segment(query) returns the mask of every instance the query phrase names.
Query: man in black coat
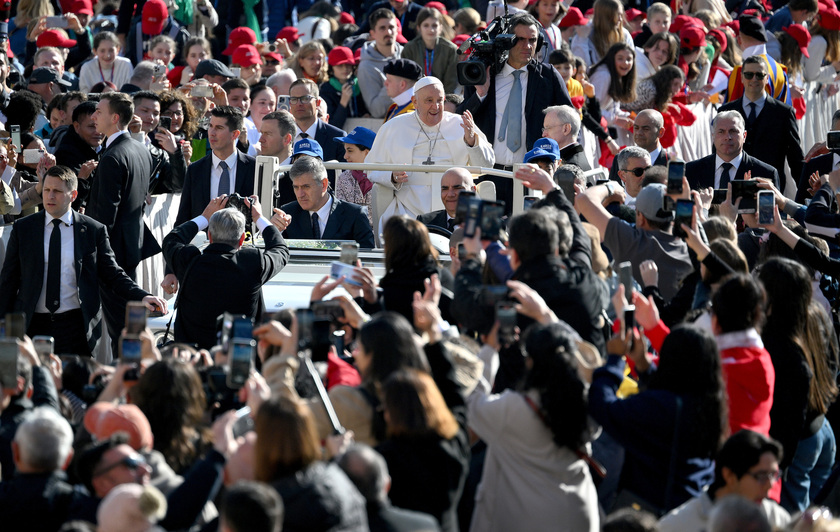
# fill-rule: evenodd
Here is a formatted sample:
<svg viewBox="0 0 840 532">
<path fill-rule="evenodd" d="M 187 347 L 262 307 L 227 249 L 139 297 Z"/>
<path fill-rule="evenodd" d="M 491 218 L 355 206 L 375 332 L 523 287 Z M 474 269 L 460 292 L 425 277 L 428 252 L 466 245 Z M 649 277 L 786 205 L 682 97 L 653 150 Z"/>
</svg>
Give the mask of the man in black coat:
<svg viewBox="0 0 840 532">
<path fill-rule="evenodd" d="M 344 151 L 343 144 L 335 142 L 334 138 L 347 136 L 346 132 L 317 118 L 317 110 L 321 100 L 318 85 L 310 80 L 303 78 L 293 82 L 289 88 L 291 113 L 295 119 L 297 127 L 297 132 L 294 138 L 294 142 L 307 138 L 313 138 L 319 143 L 323 150 L 323 161 L 329 161 L 335 160 L 344 161 Z M 335 188 L 335 173 L 331 169 L 328 173 L 331 187 Z"/>
<path fill-rule="evenodd" d="M 422 214 L 417 216 L 417 220 L 427 226 L 436 226 L 453 231 L 455 226 L 455 217 L 459 196 L 462 191 L 475 192 L 475 187 L 472 176 L 469 171 L 459 167 L 449 169 L 441 176 L 441 200 L 445 209 Z"/>
<path fill-rule="evenodd" d="M 747 154 L 743 149 L 746 133 L 744 129 L 744 119 L 737 111 L 728 111 L 717 114 L 713 123 L 713 140 L 716 153 L 688 163 L 685 168 L 685 174 L 691 189 L 712 187 L 716 189 L 726 189 L 730 181 L 744 179 L 746 172 L 751 172 L 752 178 L 762 177 L 771 179 L 775 187 L 779 188 L 779 176 L 776 169 Z"/>
<path fill-rule="evenodd" d="M 764 61 L 758 56 L 752 56 L 745 59 L 740 75 L 745 89 L 743 96 L 722 106 L 718 112 L 736 111 L 744 117 L 746 124 L 746 138 L 743 149 L 753 157 L 782 172 L 786 160 L 795 179 L 801 175 L 803 164 L 803 154 L 800 144 L 800 138 L 795 113 L 792 107 L 772 97 L 768 97 L 765 91 L 767 68 Z M 780 191 L 785 192 L 786 179 L 782 179 Z"/>
<path fill-rule="evenodd" d="M 248 316 L 259 321 L 262 311 L 262 286 L 284 267 L 289 258 L 288 248 L 280 233 L 269 220 L 262 217 L 259 202 L 251 196 L 251 215 L 256 227 L 261 229 L 265 244 L 264 250 L 253 247 L 241 248 L 245 235 L 245 218 L 236 210 L 224 208 L 228 199 L 219 197 L 211 200 L 201 215 L 175 228 L 165 239 L 163 244 L 166 260 L 182 283 L 177 317 L 175 323 L 175 340 L 193 344 L 208 349 L 216 344 L 216 318 L 225 312 Z M 197 233 L 206 228 L 211 243 L 203 252 L 189 243 Z M 224 297 L 218 297 L 216 289 L 224 291 Z"/>
<path fill-rule="evenodd" d="M 525 154 L 542 135 L 543 110 L 552 105 L 572 105 L 565 85 L 556 70 L 552 67 L 536 60 L 535 56 L 542 44 L 539 22 L 527 13 L 518 13 L 510 19 L 511 31 L 517 36 L 517 42 L 510 51 L 508 60 L 502 70 L 494 75 L 489 70 L 487 82 L 482 86 L 465 86 L 465 101 L 457 108 L 458 114 L 468 109 L 475 118 L 477 125 L 488 139 L 492 139 L 496 160 L 495 168 L 512 170 L 512 164 L 522 162 Z M 511 212 L 514 185 L 510 179 L 489 177 L 496 185 L 497 199 L 505 201 L 507 214 Z M 515 86 L 521 88 L 521 94 L 512 93 Z"/>
<path fill-rule="evenodd" d="M 659 140 L 665 131 L 664 126 L 664 119 L 660 112 L 654 109 L 647 109 L 638 113 L 634 121 L 634 130 L 633 128 L 634 141 L 637 146 L 646 150 L 650 153 L 651 166 L 667 166 L 669 158 L 667 152 L 661 145 Z M 618 173 L 619 169 L 617 162 L 618 158 L 616 157 L 611 165 L 609 179 L 620 183 L 622 180 Z"/>
<path fill-rule="evenodd" d="M 76 176 L 64 167 L 57 166 L 48 170 L 44 180 L 43 194 L 45 210 L 19 220 L 14 225 L 0 278 L 0 313 L 19 311 L 25 313 L 28 336 L 47 335 L 55 337 L 55 352 L 89 355 L 94 351 L 101 335 L 100 287 L 108 287 L 109 292 L 125 301 L 142 300 L 150 310 L 166 310 L 165 302 L 145 292 L 120 268 L 111 249 L 106 227 L 89 217 L 71 210 L 70 205 L 76 195 Z M 45 266 L 55 264 L 45 251 L 48 242 L 51 246 L 55 224 L 52 220 L 60 220 L 61 241 L 70 242 L 72 237 L 73 247 L 63 246 L 57 267 L 61 277 L 56 300 L 48 299 L 50 274 Z M 120 314 L 125 312 L 124 303 Z"/>
<path fill-rule="evenodd" d="M 295 239 L 336 240 L 355 240 L 361 248 L 370 249 L 375 247 L 373 233 L 364 207 L 339 200 L 329 193 L 329 184 L 326 171 L 321 160 L 310 156 L 303 156 L 296 160 L 290 171 L 297 201 L 285 205 L 271 217 L 271 221 L 279 230 L 283 231 L 286 238 Z"/>
<path fill-rule="evenodd" d="M 79 176 L 84 164 L 89 162 L 94 163 L 98 161 L 99 155 L 96 150 L 101 145 L 104 135 L 98 132 L 92 116 L 96 110 L 96 102 L 82 102 L 73 111 L 72 122 L 58 144 L 54 155 L 58 165 L 66 166 Z M 78 182 L 78 195 L 73 208 L 81 208 L 87 201 L 92 180 L 84 178 L 86 174 L 81 174 L 82 179 Z"/>
</svg>

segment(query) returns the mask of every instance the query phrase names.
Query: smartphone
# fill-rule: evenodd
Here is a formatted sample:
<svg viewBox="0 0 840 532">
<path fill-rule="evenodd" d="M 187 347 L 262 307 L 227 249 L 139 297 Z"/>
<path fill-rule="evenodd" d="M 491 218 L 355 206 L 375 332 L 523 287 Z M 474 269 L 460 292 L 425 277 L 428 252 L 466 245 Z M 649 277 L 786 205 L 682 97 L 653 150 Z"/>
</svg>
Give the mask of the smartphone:
<svg viewBox="0 0 840 532">
<path fill-rule="evenodd" d="M 575 194 L 575 177 L 569 172 L 563 172 L 554 176 L 554 179 L 558 186 L 562 189 L 565 196 L 570 202 L 574 202 Z"/>
<path fill-rule="evenodd" d="M 119 351 L 120 361 L 121 364 L 139 365 L 142 357 L 142 342 L 138 336 L 124 335 L 120 339 Z"/>
<path fill-rule="evenodd" d="M 46 28 L 61 28 L 63 29 L 68 28 L 68 23 L 67 19 L 63 16 L 45 16 L 46 24 Z"/>
<path fill-rule="evenodd" d="M 331 343 L 331 334 L 330 327 L 331 323 L 328 319 L 321 317 L 316 317 L 312 309 L 298 309 L 296 312 L 298 327 L 298 346 L 300 350 L 304 350 L 309 349 L 311 358 L 313 362 L 326 361 Z"/>
<path fill-rule="evenodd" d="M 775 219 L 774 207 L 775 203 L 774 193 L 771 191 L 760 191 L 758 194 L 758 221 L 759 225 L 771 225 L 774 223 Z"/>
<path fill-rule="evenodd" d="M 132 335 L 138 335 L 145 330 L 147 318 L 147 308 L 140 302 L 132 301 L 126 305 L 125 324 L 127 334 Z"/>
<path fill-rule="evenodd" d="M 713 192 L 712 204 L 717 205 L 721 204 L 725 201 L 728 190 L 726 189 L 715 189 Z"/>
<path fill-rule="evenodd" d="M 623 325 L 625 333 L 625 337 L 632 334 L 635 326 L 635 306 L 633 305 L 625 306 L 623 320 Z"/>
<path fill-rule="evenodd" d="M 238 316 L 232 321 L 231 335 L 232 341 L 243 340 L 253 340 L 254 319 L 243 316 Z"/>
<path fill-rule="evenodd" d="M 681 227 L 681 223 L 690 227 L 691 226 L 694 209 L 694 203 L 692 200 L 678 199 L 676 203 L 673 231 L 674 236 L 681 237 L 687 236 Z"/>
<path fill-rule="evenodd" d="M 0 341 L 0 388 L 6 388 L 12 391 L 16 389 L 17 385 L 17 362 L 19 354 L 19 349 L 16 340 L 11 338 L 2 338 Z"/>
<path fill-rule="evenodd" d="M 495 317 L 499 324 L 498 335 L 498 339 L 502 345 L 509 345 L 513 343 L 515 339 L 515 329 L 517 322 L 517 313 L 512 303 L 508 301 L 501 301 L 496 304 L 496 310 Z"/>
<path fill-rule="evenodd" d="M 739 213 L 752 213 L 756 212 L 756 196 L 758 192 L 758 182 L 755 180 L 747 180 L 739 179 L 730 181 L 732 193 L 731 201 L 734 203 L 740 197 L 741 199 L 738 210 Z"/>
<path fill-rule="evenodd" d="M 242 387 L 249 377 L 252 366 L 253 356 L 255 352 L 256 342 L 252 339 L 234 337 L 228 358 L 228 366 L 226 374 L 227 386 L 232 389 L 238 389 Z"/>
<path fill-rule="evenodd" d="M 241 67 L 230 67 L 231 72 L 234 74 L 234 78 L 240 78 L 241 76 Z"/>
<path fill-rule="evenodd" d="M 456 225 L 463 223 L 468 213 L 471 198 L 475 198 L 477 193 L 470 191 L 461 191 L 458 197 L 458 202 L 456 207 L 455 222 Z"/>
<path fill-rule="evenodd" d="M 535 196 L 525 196 L 523 199 L 523 210 L 529 210 L 534 204 L 542 198 Z"/>
<path fill-rule="evenodd" d="M 339 261 L 345 264 L 347 264 L 355 267 L 357 260 L 359 247 L 359 243 L 354 242 L 350 243 L 341 243 L 341 251 Z"/>
<path fill-rule="evenodd" d="M 315 318 L 322 318 L 327 319 L 332 322 L 338 322 L 338 319 L 344 317 L 344 312 L 338 300 L 323 300 L 311 302 L 310 307 L 313 312 Z"/>
<path fill-rule="evenodd" d="M 160 117 L 159 127 L 165 130 L 169 131 L 171 128 L 171 117 L 167 116 L 164 116 Z"/>
<path fill-rule="evenodd" d="M 21 154 L 22 149 L 21 142 L 20 129 L 20 125 L 10 125 L 11 136 L 12 142 L 15 147 L 16 152 Z"/>
<path fill-rule="evenodd" d="M 474 196 L 472 197 L 468 197 L 467 211 L 465 216 L 464 231 L 464 236 L 470 238 L 475 237 L 476 230 L 479 226 L 482 207 L 482 200 L 479 198 Z M 459 197 L 459 203 L 461 197 L 463 193 Z"/>
<path fill-rule="evenodd" d="M 5 336 L 8 338 L 14 338 L 22 340 L 26 333 L 26 322 L 25 313 L 21 312 L 14 312 L 5 314 Z"/>
<path fill-rule="evenodd" d="M 22 153 L 23 153 L 23 164 L 38 164 L 45 150 L 37 149 L 24 149 Z"/>
<path fill-rule="evenodd" d="M 363 285 L 352 278 L 355 273 L 355 266 L 338 261 L 334 261 L 330 263 L 330 276 L 335 279 L 345 276 L 345 282 L 355 286 L 361 286 Z"/>
<path fill-rule="evenodd" d="M 632 263 L 628 261 L 626 261 L 619 264 L 619 280 L 624 287 L 625 297 L 628 303 L 632 303 L 632 297 L 634 286 L 633 278 Z"/>
<path fill-rule="evenodd" d="M 214 94 L 212 87 L 205 85 L 196 85 L 191 89 L 190 93 L 190 97 L 199 98 L 212 98 Z"/>
<path fill-rule="evenodd" d="M 505 201 L 481 201 L 481 220 L 480 224 L 482 240 L 499 240 L 500 234 L 502 227 L 502 219 L 504 215 Z"/>
<path fill-rule="evenodd" d="M 50 365 L 50 356 L 54 350 L 54 338 L 51 336 L 38 335 L 32 338 L 35 351 L 42 363 L 46 365 Z"/>
<path fill-rule="evenodd" d="M 510 289 L 505 285 L 483 285 L 481 289 L 481 299 L 483 304 L 487 306 L 493 307 L 502 301 L 510 301 Z"/>
<path fill-rule="evenodd" d="M 829 131 L 827 134 L 827 138 L 826 147 L 830 150 L 840 150 L 840 131 Z"/>
<path fill-rule="evenodd" d="M 245 406 L 235 411 L 236 420 L 233 424 L 232 430 L 235 438 L 243 436 L 254 429 L 254 422 L 251 416 L 251 407 Z"/>
<path fill-rule="evenodd" d="M 166 66 L 165 66 L 161 64 L 155 64 L 153 71 L 153 75 L 156 79 L 160 79 L 166 75 Z"/>
<path fill-rule="evenodd" d="M 467 259 L 467 253 L 463 243 L 460 243 L 457 245 L 458 259 L 463 262 Z"/>
<path fill-rule="evenodd" d="M 279 112 L 281 110 L 290 111 L 290 103 L 288 95 L 279 95 L 276 108 Z"/>
<path fill-rule="evenodd" d="M 668 173 L 666 190 L 668 194 L 683 194 L 683 181 L 685 169 L 685 162 L 678 159 L 669 159 L 667 167 Z"/>
<path fill-rule="evenodd" d="M 313 330 L 314 314 L 313 309 L 298 309 L 296 312 L 298 335 L 298 349 L 303 350 L 311 348 L 313 337 Z"/>
<path fill-rule="evenodd" d="M 218 336 L 217 338 L 218 342 L 222 347 L 225 352 L 227 352 L 230 346 L 229 345 L 232 335 L 233 322 L 235 318 L 233 314 L 226 312 L 217 317 L 217 326 Z"/>
</svg>

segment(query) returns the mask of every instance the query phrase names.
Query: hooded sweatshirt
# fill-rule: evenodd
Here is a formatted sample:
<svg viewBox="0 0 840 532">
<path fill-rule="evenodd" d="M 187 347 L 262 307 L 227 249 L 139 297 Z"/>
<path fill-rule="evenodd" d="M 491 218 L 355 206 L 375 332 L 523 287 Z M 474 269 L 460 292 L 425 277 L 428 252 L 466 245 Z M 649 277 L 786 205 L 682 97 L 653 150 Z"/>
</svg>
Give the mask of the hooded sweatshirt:
<svg viewBox="0 0 840 532">
<path fill-rule="evenodd" d="M 403 49 L 402 45 L 395 43 L 395 54 L 388 57 L 383 56 L 376 48 L 374 40 L 364 44 L 361 51 L 357 76 L 362 95 L 369 112 L 373 118 L 383 118 L 392 102 L 385 89 L 384 84 L 385 79 L 384 68 L 388 61 L 400 58 Z"/>
</svg>

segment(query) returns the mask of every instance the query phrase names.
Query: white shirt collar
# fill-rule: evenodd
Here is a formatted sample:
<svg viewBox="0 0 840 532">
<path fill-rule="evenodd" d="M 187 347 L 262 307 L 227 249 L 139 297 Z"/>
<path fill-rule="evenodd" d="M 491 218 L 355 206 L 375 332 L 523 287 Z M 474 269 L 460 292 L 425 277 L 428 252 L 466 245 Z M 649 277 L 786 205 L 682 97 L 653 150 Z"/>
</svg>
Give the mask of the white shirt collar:
<svg viewBox="0 0 840 532">
<path fill-rule="evenodd" d="M 237 158 L 237 151 L 235 148 L 232 153 L 229 157 L 224 160 L 227 164 L 229 171 L 233 168 L 236 162 Z M 222 160 L 212 151 L 212 163 L 214 168 L 218 168 L 219 164 Z"/>
<path fill-rule="evenodd" d="M 517 70 L 527 73 L 527 64 L 526 66 L 519 69 L 517 69 L 513 68 L 510 64 L 506 62 L 501 72 L 502 75 L 507 76 L 512 76 L 514 71 Z"/>
<path fill-rule="evenodd" d="M 307 134 L 309 139 L 310 138 L 314 139 L 316 134 L 318 123 L 320 119 L 316 119 L 310 127 L 304 132 L 300 128 L 296 126 L 298 134 L 299 136 L 302 132 Z"/>
<path fill-rule="evenodd" d="M 317 211 L 318 216 L 321 223 L 325 224 L 330 214 L 331 208 L 333 202 L 333 198 L 331 194 L 328 194 L 328 199 L 326 203 Z"/>
<path fill-rule="evenodd" d="M 413 87 L 410 87 L 409 89 L 400 94 L 393 98 L 393 102 L 399 106 L 405 105 L 410 102 L 413 95 Z"/>
<path fill-rule="evenodd" d="M 58 218 L 67 226 L 73 226 L 73 220 L 72 209 L 68 209 L 68 211 Z M 48 213 L 46 213 L 45 220 L 45 226 L 49 226 L 55 218 Z"/>
<path fill-rule="evenodd" d="M 756 103 L 759 108 L 762 107 L 766 99 L 767 95 L 765 91 L 761 91 L 759 98 L 753 101 L 749 99 L 745 93 L 742 99 L 742 107 L 744 108 L 745 112 L 748 111 L 748 107 L 749 103 Z"/>
<path fill-rule="evenodd" d="M 127 130 L 121 130 L 114 133 L 107 138 L 105 146 L 106 148 L 110 146 L 113 141 L 122 134 L 127 133 Z"/>
<path fill-rule="evenodd" d="M 658 158 L 662 150 L 662 148 L 661 144 L 657 143 L 657 146 L 654 151 L 650 152 L 651 165 L 652 163 L 653 165 Z"/>
<path fill-rule="evenodd" d="M 729 161 L 732 165 L 734 169 L 738 169 L 742 161 L 744 152 L 743 151 L 731 161 Z M 717 171 L 725 161 L 721 159 L 719 155 L 716 155 L 716 160 L 715 171 Z"/>
<path fill-rule="evenodd" d="M 762 56 L 767 54 L 766 45 L 762 43 L 762 44 L 755 45 L 747 48 L 742 51 L 742 57 L 746 58 L 751 56 L 756 55 Z"/>
</svg>

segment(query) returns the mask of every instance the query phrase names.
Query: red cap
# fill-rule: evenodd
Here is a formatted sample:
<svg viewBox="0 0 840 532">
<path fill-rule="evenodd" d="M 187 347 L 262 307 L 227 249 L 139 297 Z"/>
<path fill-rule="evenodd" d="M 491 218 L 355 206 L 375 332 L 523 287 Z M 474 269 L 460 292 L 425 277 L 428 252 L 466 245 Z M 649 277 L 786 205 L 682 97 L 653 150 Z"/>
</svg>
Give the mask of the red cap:
<svg viewBox="0 0 840 532">
<path fill-rule="evenodd" d="M 276 35 L 276 39 L 283 39 L 290 43 L 297 41 L 301 37 L 296 27 L 289 26 L 281 29 Z"/>
<path fill-rule="evenodd" d="M 589 8 L 584 14 L 586 18 L 590 19 L 591 18 L 594 16 L 594 8 Z"/>
<path fill-rule="evenodd" d="M 362 48 L 358 48 L 354 51 L 353 55 L 355 63 L 358 65 L 360 61 L 361 49 Z"/>
<path fill-rule="evenodd" d="M 567 28 L 586 25 L 588 21 L 578 7 L 571 7 L 564 17 L 560 20 L 559 27 L 562 28 Z"/>
<path fill-rule="evenodd" d="M 162 31 L 169 15 L 167 7 L 163 0 L 148 0 L 142 10 L 142 23 L 141 25 L 142 33 L 146 35 L 159 35 Z"/>
<path fill-rule="evenodd" d="M 630 21 L 634 20 L 639 17 L 645 16 L 645 13 L 639 10 L 634 8 L 630 8 L 625 11 L 625 16 L 626 20 Z"/>
<path fill-rule="evenodd" d="M 349 13 L 345 12 L 342 12 L 339 16 L 339 24 L 355 24 L 355 20 L 353 16 Z"/>
<path fill-rule="evenodd" d="M 686 15 L 678 15 L 674 20 L 669 28 L 669 32 L 672 33 L 679 34 L 683 28 L 688 26 L 692 26 L 705 29 L 703 22 L 696 18 Z"/>
<path fill-rule="evenodd" d="M 796 40 L 803 55 L 807 58 L 809 58 L 809 54 L 807 49 L 811 40 L 811 36 L 808 30 L 803 26 L 796 24 L 791 24 L 783 30 Z"/>
<path fill-rule="evenodd" d="M 397 28 L 397 32 L 395 40 L 400 44 L 407 44 L 407 40 L 402 34 L 402 28 L 401 23 L 399 18 L 398 16 L 395 20 Z"/>
<path fill-rule="evenodd" d="M 77 41 L 66 37 L 60 30 L 46 30 L 40 35 L 38 37 L 36 41 L 36 46 L 39 48 L 49 46 L 59 48 L 69 48 L 76 45 Z"/>
<path fill-rule="evenodd" d="M 819 12 L 819 24 L 825 29 L 831 31 L 836 31 L 840 30 L 840 11 L 835 9 L 825 8 L 821 4 Z"/>
<path fill-rule="evenodd" d="M 722 53 L 726 50 L 728 46 L 728 42 L 725 34 L 722 30 L 718 29 L 714 29 L 709 32 L 708 36 L 713 37 L 719 43 L 720 47 L 720 53 Z"/>
<path fill-rule="evenodd" d="M 720 27 L 726 27 L 731 29 L 734 33 L 736 37 L 739 35 L 740 31 L 740 21 L 736 19 L 732 21 L 724 24 Z"/>
<path fill-rule="evenodd" d="M 74 0 L 70 5 L 69 12 L 77 15 L 84 14 L 91 16 L 94 14 L 91 0 Z"/>
<path fill-rule="evenodd" d="M 262 64 L 262 59 L 255 46 L 248 44 L 241 44 L 233 52 L 231 56 L 231 63 L 242 67 L 246 67 L 258 64 Z"/>
<path fill-rule="evenodd" d="M 257 41 L 256 34 L 251 28 L 245 27 L 237 27 L 230 32 L 227 48 L 223 51 L 223 55 L 232 55 L 234 51 L 241 45 L 247 44 L 250 45 L 255 45 Z"/>
<path fill-rule="evenodd" d="M 679 33 L 680 46 L 683 48 L 698 48 L 706 46 L 705 33 L 702 29 L 692 26 L 686 26 Z"/>
<path fill-rule="evenodd" d="M 464 42 L 470 38 L 470 35 L 464 34 L 460 34 L 455 36 L 452 40 L 452 41 L 456 46 L 460 47 Z"/>
<path fill-rule="evenodd" d="M 433 1 L 427 2 L 424 7 L 432 8 L 437 10 L 444 15 L 448 15 L 448 12 L 444 4 L 438 1 L 434 0 Z"/>
<path fill-rule="evenodd" d="M 356 62 L 353 56 L 353 52 L 350 48 L 342 46 L 336 46 L 328 53 L 328 62 L 329 66 L 335 66 L 347 64 L 355 65 Z"/>
<path fill-rule="evenodd" d="M 281 64 L 283 64 L 285 60 L 284 59 L 279 53 L 265 52 L 266 53 L 262 53 L 262 57 L 265 58 L 269 58 L 279 62 Z"/>
</svg>

